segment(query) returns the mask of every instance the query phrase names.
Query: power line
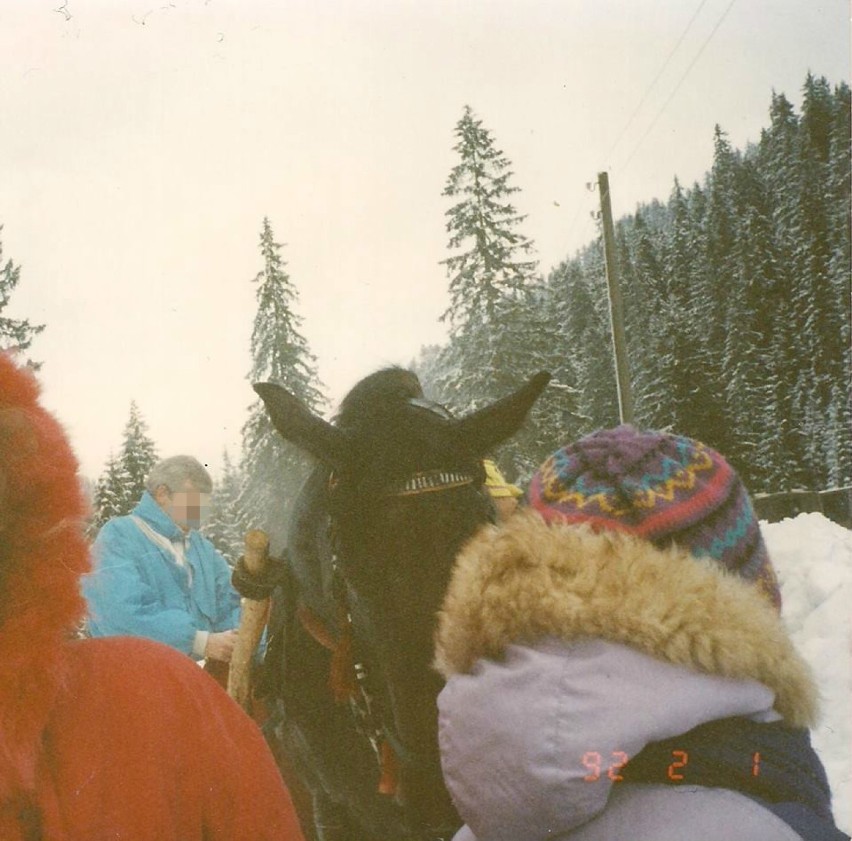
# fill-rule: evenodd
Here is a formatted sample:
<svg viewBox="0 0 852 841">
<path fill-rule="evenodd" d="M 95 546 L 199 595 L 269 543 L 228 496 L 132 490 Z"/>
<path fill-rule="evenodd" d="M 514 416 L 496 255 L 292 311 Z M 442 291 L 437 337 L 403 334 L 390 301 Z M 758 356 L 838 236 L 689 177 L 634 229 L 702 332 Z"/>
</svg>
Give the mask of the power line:
<svg viewBox="0 0 852 841">
<path fill-rule="evenodd" d="M 623 171 L 627 167 L 670 103 L 697 62 L 737 0 L 732 0 L 726 8 L 703 43 L 693 59 L 680 78 L 676 86 L 656 115 L 648 128 L 634 147 L 627 159 L 618 171 Z"/>
<path fill-rule="evenodd" d="M 651 91 L 667 68 L 671 60 L 679 48 L 690 29 L 707 1 L 708 0 L 701 0 L 681 34 L 676 43 L 670 52 L 654 78 L 648 86 L 637 105 L 610 148 L 604 160 L 608 160 L 631 125 L 647 99 Z"/>
</svg>

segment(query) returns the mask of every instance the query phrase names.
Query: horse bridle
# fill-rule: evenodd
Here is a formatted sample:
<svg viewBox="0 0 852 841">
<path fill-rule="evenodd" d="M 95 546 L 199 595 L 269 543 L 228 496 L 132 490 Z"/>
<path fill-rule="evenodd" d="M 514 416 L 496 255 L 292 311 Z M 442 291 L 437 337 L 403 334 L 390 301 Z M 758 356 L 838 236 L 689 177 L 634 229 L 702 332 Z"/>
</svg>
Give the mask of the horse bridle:
<svg viewBox="0 0 852 841">
<path fill-rule="evenodd" d="M 473 484 L 475 477 L 469 472 L 450 470 L 431 470 L 417 472 L 404 478 L 393 480 L 382 491 L 382 497 L 399 497 L 412 496 L 435 491 L 443 491 Z"/>
<path fill-rule="evenodd" d="M 434 469 L 423 471 L 419 471 L 402 478 L 392 480 L 381 492 L 382 497 L 394 497 L 411 496 L 433 491 L 447 490 L 472 484 L 476 481 L 476 477 L 470 472 L 466 471 L 439 469 Z M 453 420 L 453 415 L 445 406 L 424 398 L 409 398 L 407 404 L 425 410 L 446 420 Z"/>
<path fill-rule="evenodd" d="M 383 779 L 388 746 L 393 753 L 395 760 L 401 758 L 412 762 L 416 758 L 406 749 L 398 735 L 386 723 L 376 707 L 375 697 L 369 686 L 370 678 L 366 664 L 356 657 L 352 665 L 355 681 L 355 690 L 349 699 L 349 706 L 355 722 L 356 730 L 369 740 L 376 758 Z M 390 481 L 380 492 L 381 498 L 399 498 L 455 489 L 473 484 L 478 480 L 473 472 L 455 469 L 432 469 L 413 473 Z M 351 633 L 354 643 L 354 630 L 348 600 L 348 586 L 340 564 L 340 544 L 333 519 L 329 514 L 328 533 L 332 554 L 332 581 L 339 614 L 347 629 L 339 631 Z M 411 398 L 408 403 L 448 419 L 453 417 L 444 406 L 421 398 Z M 450 841 L 455 831 L 433 829 L 427 841 Z M 330 495 L 335 493 L 340 482 L 333 470 L 329 476 L 328 491 Z"/>
</svg>

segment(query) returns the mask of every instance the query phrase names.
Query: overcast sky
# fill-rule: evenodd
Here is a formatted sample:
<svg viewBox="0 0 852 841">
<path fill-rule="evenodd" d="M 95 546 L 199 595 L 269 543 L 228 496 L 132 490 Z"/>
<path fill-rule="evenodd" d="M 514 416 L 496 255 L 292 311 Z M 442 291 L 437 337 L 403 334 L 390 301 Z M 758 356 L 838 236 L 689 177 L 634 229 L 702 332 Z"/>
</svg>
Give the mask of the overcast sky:
<svg viewBox="0 0 852 841">
<path fill-rule="evenodd" d="M 518 209 L 529 215 L 521 231 L 536 242 L 542 274 L 594 237 L 597 196 L 585 188 L 603 168 L 610 172 L 615 216 L 634 211 L 637 203 L 668 196 L 675 176 L 688 186 L 711 165 L 713 126 L 718 122 L 738 148 L 760 137 L 774 88 L 799 105 L 807 70 L 836 84 L 850 76 L 849 5 L 842 0 L 241 0 L 0 0 L 0 217 L 4 254 L 22 266 L 21 284 L 6 313 L 48 325 L 31 350 L 41 362 L 46 403 L 66 424 L 86 475 L 98 476 L 111 450 L 118 450 L 131 399 L 135 399 L 163 456 L 188 451 L 218 470 L 225 445 L 234 457 L 252 393 L 247 379 L 261 218 L 269 216 L 300 297 L 303 329 L 332 402 L 359 378 L 385 363 L 409 364 L 423 345 L 444 339 L 439 317 L 446 307 L 444 183 L 455 162 L 453 130 L 468 103 L 513 164 Z"/>
</svg>

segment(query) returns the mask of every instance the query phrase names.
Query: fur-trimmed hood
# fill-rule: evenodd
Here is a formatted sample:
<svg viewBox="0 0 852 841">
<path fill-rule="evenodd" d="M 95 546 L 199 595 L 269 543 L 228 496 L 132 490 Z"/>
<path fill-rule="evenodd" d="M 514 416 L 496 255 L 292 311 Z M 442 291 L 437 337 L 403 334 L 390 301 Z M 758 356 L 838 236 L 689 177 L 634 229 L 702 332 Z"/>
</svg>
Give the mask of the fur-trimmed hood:
<svg viewBox="0 0 852 841">
<path fill-rule="evenodd" d="M 753 585 L 729 573 L 710 560 L 698 559 L 677 546 L 662 550 L 639 538 L 614 532 L 596 533 L 586 526 L 547 525 L 536 512 L 523 511 L 501 527 L 485 527 L 467 544 L 458 557 L 439 619 L 436 637 L 436 667 L 445 677 L 470 671 L 479 658 L 499 659 L 509 644 L 531 642 L 548 636 L 568 640 L 583 637 L 595 637 L 624 644 L 662 660 L 710 674 L 739 679 L 753 679 L 770 688 L 776 695 L 775 708 L 791 726 L 812 727 L 817 716 L 817 692 L 809 667 L 791 643 L 778 613 Z"/>
<path fill-rule="evenodd" d="M 63 640 L 69 636 L 83 615 L 84 605 L 79 590 L 79 576 L 89 568 L 88 548 L 82 533 L 86 508 L 77 477 L 77 463 L 60 425 L 38 404 L 39 388 L 30 371 L 17 367 L 7 354 L 0 354 L 0 802 L 32 786 L 43 732 L 64 678 Z"/>
</svg>

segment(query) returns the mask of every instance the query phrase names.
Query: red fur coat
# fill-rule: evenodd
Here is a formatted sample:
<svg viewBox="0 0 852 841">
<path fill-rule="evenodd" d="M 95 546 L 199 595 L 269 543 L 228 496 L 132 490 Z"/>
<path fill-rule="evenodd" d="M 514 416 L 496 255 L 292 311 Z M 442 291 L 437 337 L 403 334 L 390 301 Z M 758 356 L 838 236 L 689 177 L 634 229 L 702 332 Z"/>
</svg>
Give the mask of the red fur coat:
<svg viewBox="0 0 852 841">
<path fill-rule="evenodd" d="M 69 636 L 84 612 L 78 577 L 89 568 L 88 548 L 81 531 L 84 507 L 76 476 L 77 465 L 60 425 L 37 404 L 38 389 L 33 377 L 0 354 L 0 837 L 5 841 L 233 841 L 237 839 L 303 841 L 291 801 L 258 728 L 209 676 L 182 654 L 150 641 L 126 638 L 74 641 Z"/>
</svg>

